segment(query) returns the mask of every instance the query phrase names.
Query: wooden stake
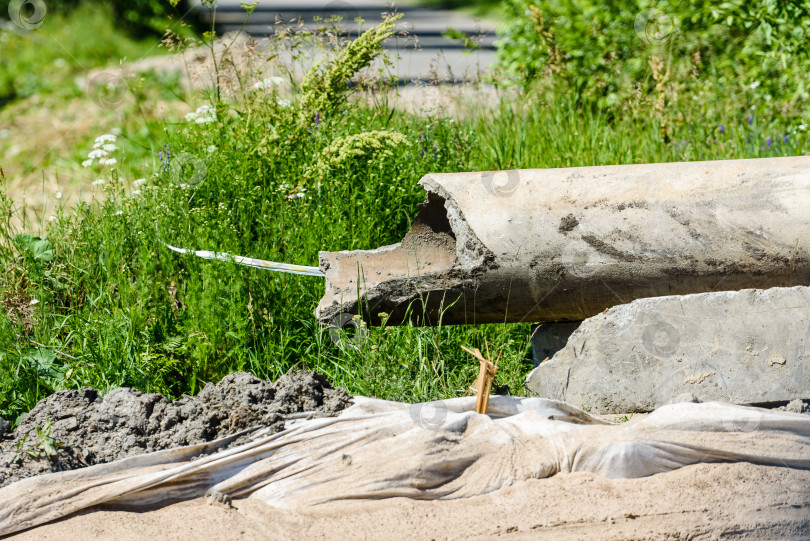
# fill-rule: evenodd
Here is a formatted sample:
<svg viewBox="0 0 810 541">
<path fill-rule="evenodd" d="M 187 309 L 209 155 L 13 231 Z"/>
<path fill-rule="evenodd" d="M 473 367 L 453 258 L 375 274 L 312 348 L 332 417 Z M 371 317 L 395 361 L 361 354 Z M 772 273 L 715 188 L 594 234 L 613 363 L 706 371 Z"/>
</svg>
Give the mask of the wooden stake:
<svg viewBox="0 0 810 541">
<path fill-rule="evenodd" d="M 489 359 L 489 353 L 488 342 L 485 343 L 487 354 L 487 358 L 485 358 L 478 349 L 471 350 L 464 346 L 461 348 L 466 352 L 478 359 L 480 364 L 479 374 L 476 381 L 477 385 L 477 391 L 475 411 L 479 413 L 485 414 L 487 410 L 493 379 L 497 371 L 497 362 L 501 356 L 493 364 Z"/>
<path fill-rule="evenodd" d="M 488 377 L 488 365 L 487 361 L 480 361 L 479 382 L 477 391 L 475 411 L 479 413 L 485 413 L 485 393 Z"/>
</svg>

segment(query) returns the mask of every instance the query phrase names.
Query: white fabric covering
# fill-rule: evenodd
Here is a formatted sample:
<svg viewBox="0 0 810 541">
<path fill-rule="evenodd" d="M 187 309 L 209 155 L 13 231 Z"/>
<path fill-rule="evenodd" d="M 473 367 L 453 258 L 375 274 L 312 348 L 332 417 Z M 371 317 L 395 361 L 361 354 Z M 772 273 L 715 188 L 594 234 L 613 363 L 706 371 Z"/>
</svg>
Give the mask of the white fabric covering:
<svg viewBox="0 0 810 541">
<path fill-rule="evenodd" d="M 716 403 L 666 405 L 646 417 L 621 424 L 608 423 L 565 403 L 545 399 L 492 396 L 487 416 L 473 412 L 474 396 L 414 405 L 356 397 L 354 405 L 337 417 L 300 421 L 276 435 L 260 429 L 249 443 L 213 454 L 206 454 L 234 439 L 235 435 L 215 442 L 122 459 L 116 462 L 22 480 L 0 490 L 0 535 L 22 530 L 105 502 L 136 507 L 208 494 L 217 498 L 257 498 L 271 505 L 290 508 L 343 499 L 402 497 L 421 499 L 464 498 L 493 491 L 517 481 L 576 471 L 591 472 L 611 478 L 642 477 L 701 462 L 742 461 L 810 470 L 810 416 Z"/>
</svg>

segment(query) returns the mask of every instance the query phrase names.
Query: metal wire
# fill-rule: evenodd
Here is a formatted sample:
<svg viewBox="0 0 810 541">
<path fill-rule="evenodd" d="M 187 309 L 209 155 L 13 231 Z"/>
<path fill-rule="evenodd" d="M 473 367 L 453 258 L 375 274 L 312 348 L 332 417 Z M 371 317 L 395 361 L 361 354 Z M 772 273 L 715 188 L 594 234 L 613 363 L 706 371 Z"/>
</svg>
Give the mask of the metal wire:
<svg viewBox="0 0 810 541">
<path fill-rule="evenodd" d="M 320 271 L 318 267 L 314 267 L 281 263 L 262 260 L 258 259 L 218 252 L 189 250 L 172 246 L 168 244 L 164 243 L 166 247 L 175 252 L 185 254 L 191 254 L 204 259 L 226 261 L 233 261 L 240 265 L 279 272 L 318 277 L 325 277 L 324 273 Z"/>
</svg>

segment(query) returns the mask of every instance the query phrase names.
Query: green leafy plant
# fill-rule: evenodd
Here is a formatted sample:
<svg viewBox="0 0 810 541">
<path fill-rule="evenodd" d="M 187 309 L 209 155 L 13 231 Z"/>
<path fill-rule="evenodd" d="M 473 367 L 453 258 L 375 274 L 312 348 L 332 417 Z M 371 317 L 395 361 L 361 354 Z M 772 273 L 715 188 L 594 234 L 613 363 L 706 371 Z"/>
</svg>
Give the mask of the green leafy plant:
<svg viewBox="0 0 810 541">
<path fill-rule="evenodd" d="M 583 103 L 592 103 L 603 108 L 620 107 L 635 96 L 661 92 L 660 81 L 654 80 L 651 65 L 662 63 L 665 67 L 670 101 L 718 87 L 743 95 L 744 89 L 753 90 L 765 100 L 783 100 L 794 105 L 808 102 L 808 89 L 805 74 L 810 58 L 810 7 L 804 2 L 775 2 L 770 0 L 715 2 L 683 2 L 675 0 L 625 2 L 584 0 L 551 1 L 547 0 L 509 0 L 505 3 L 506 19 L 499 31 L 501 38 L 498 44 L 499 66 L 504 74 L 526 85 L 555 83 Z"/>
<path fill-rule="evenodd" d="M 352 77 L 370 64 L 372 60 L 381 54 L 383 42 L 395 34 L 397 21 L 402 18 L 402 14 L 384 18 L 382 23 L 363 32 L 359 38 L 348 43 L 333 61 L 321 61 L 308 71 L 301 84 L 300 108 L 302 120 L 307 126 L 316 113 L 325 118 L 329 118 L 333 113 L 346 99 L 346 91 Z"/>
<path fill-rule="evenodd" d="M 31 445 L 25 446 L 29 434 L 27 434 L 16 442 L 16 453 L 11 464 L 20 464 L 25 456 L 37 459 L 45 457 L 52 471 L 56 471 L 59 462 L 58 449 L 65 444 L 57 440 L 50 435 L 52 424 L 49 419 L 43 427 L 36 426 L 36 432 L 37 440 Z"/>
<path fill-rule="evenodd" d="M 14 243 L 20 250 L 27 263 L 31 264 L 39 269 L 43 268 L 45 265 L 53 259 L 53 246 L 48 240 L 28 234 L 21 233 L 14 237 Z"/>
</svg>

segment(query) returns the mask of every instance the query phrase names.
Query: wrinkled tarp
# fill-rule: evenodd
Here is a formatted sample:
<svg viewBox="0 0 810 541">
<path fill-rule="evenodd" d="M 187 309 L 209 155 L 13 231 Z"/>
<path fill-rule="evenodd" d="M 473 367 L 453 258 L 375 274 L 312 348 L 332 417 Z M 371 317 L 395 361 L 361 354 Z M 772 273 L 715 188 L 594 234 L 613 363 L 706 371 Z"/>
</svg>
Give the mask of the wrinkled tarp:
<svg viewBox="0 0 810 541">
<path fill-rule="evenodd" d="M 810 469 L 810 416 L 716 403 L 681 403 L 661 407 L 647 417 L 622 424 L 610 424 L 568 404 L 548 399 L 492 396 L 488 415 L 474 413 L 474 396 L 414 405 L 358 397 L 339 417 L 302 421 L 274 435 L 260 429 L 249 443 L 208 455 L 238 435 L 208 443 L 127 458 L 110 463 L 22 480 L 0 490 L 0 536 L 35 526 L 105 502 L 135 508 L 206 495 L 219 499 L 254 497 L 274 506 L 291 508 L 338 500 L 401 497 L 420 499 L 454 499 L 487 493 L 522 480 L 548 477 L 558 473 L 585 471 L 613 478 L 643 477 L 697 463 L 745 461 L 758 464 Z"/>
</svg>

